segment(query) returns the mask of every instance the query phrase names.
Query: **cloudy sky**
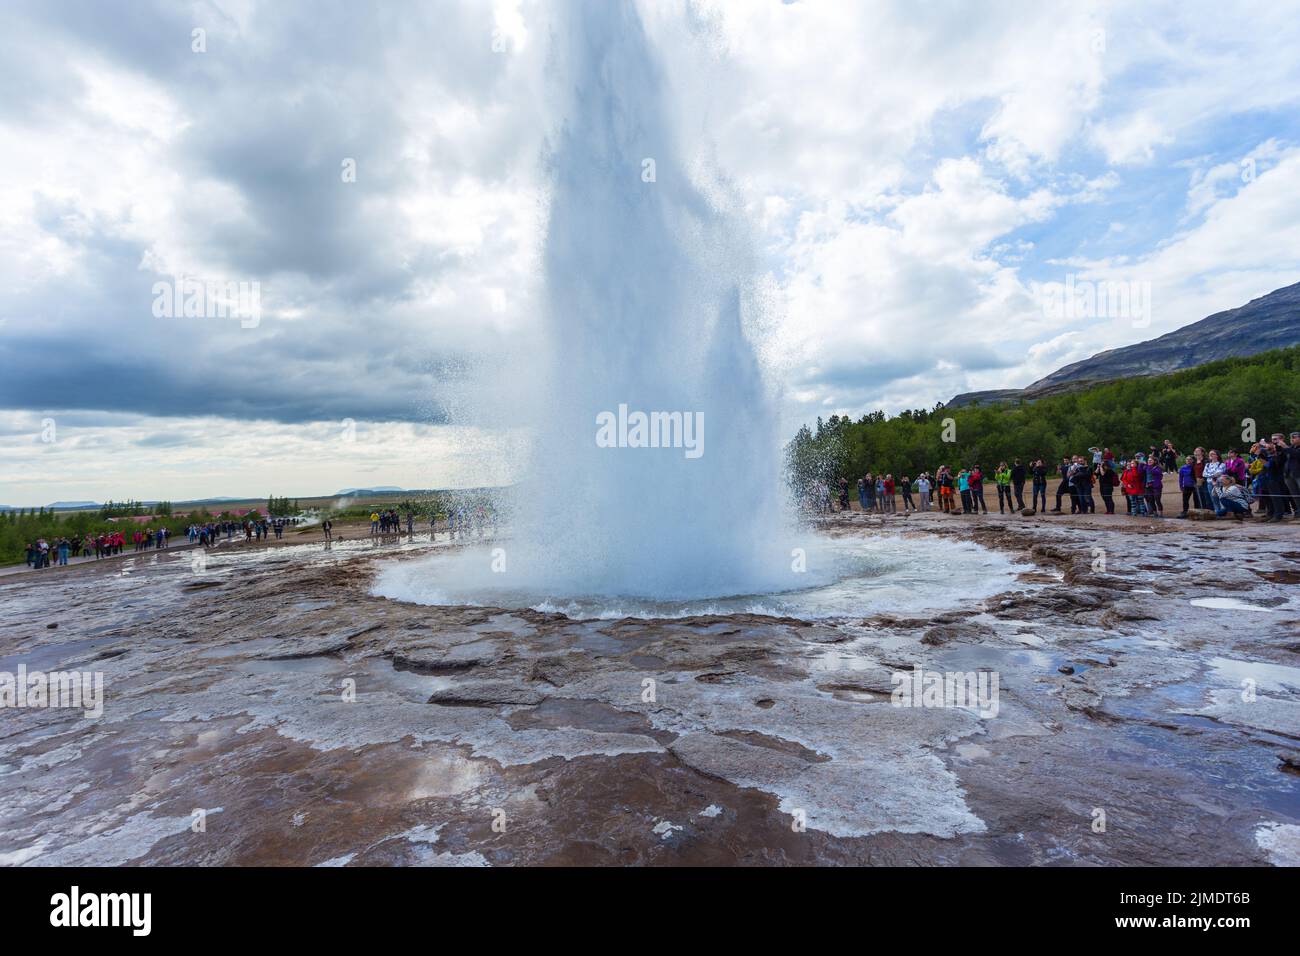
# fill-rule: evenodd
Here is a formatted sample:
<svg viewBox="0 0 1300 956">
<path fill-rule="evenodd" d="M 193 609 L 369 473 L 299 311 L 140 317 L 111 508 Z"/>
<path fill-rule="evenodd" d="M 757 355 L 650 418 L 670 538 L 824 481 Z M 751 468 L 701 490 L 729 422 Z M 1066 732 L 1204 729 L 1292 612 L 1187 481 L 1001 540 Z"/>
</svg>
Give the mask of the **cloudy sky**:
<svg viewBox="0 0 1300 956">
<path fill-rule="evenodd" d="M 0 504 L 27 506 L 61 500 L 331 493 L 345 486 L 449 487 L 510 480 L 502 457 L 475 454 L 504 440 L 469 416 L 485 366 L 536 331 L 539 247 L 546 220 L 545 142 L 559 120 L 546 93 L 556 4 L 479 0 L 378 4 L 236 0 L 197 2 L 11 0 L 0 14 L 0 136 L 5 152 L 0 209 Z M 766 346 L 780 353 L 785 430 L 821 415 L 932 406 L 963 390 L 1023 386 L 1071 360 L 1155 336 L 1300 279 L 1300 18 L 1287 4 L 1026 2 L 971 3 L 672 2 L 643 3 L 643 17 L 672 88 L 672 112 L 686 154 L 726 173 L 747 209 L 760 273 L 777 318 Z M 1138 283 L 1150 290 L 1151 313 L 1063 316 L 1044 306 L 1045 290 L 1066 281 Z M 256 288 L 256 313 L 187 317 L 159 304 L 158 288 L 180 277 Z"/>
</svg>

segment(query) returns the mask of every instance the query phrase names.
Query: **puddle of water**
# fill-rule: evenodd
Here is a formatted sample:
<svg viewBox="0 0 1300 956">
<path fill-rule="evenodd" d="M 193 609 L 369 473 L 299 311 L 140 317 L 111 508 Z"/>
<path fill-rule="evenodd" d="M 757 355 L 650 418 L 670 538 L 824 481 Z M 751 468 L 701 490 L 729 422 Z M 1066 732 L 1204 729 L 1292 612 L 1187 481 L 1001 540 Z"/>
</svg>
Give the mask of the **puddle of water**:
<svg viewBox="0 0 1300 956">
<path fill-rule="evenodd" d="M 1240 688 L 1244 680 L 1253 680 L 1259 691 L 1300 694 L 1300 668 L 1258 661 L 1244 661 L 1215 656 L 1208 662 L 1213 679 L 1224 687 Z"/>
<path fill-rule="evenodd" d="M 1237 598 L 1225 597 L 1227 598 L 1194 598 L 1189 601 L 1194 606 L 1218 610 L 1237 610 L 1270 613 L 1275 609 L 1249 603 Z"/>
<path fill-rule="evenodd" d="M 358 679 L 358 689 L 362 691 L 369 690 L 386 690 L 391 691 L 407 699 L 422 703 L 426 702 L 430 696 L 436 692 L 449 689 L 454 686 L 454 680 L 445 676 L 425 675 L 412 671 L 394 669 L 386 662 L 376 662 L 376 666 L 367 670 L 365 679 Z"/>
<path fill-rule="evenodd" d="M 1219 748 L 1213 760 L 1207 760 L 1203 742 L 1198 742 L 1198 735 L 1185 735 L 1138 724 L 1125 724 L 1122 730 L 1125 736 L 1147 748 L 1154 763 L 1185 769 L 1190 768 L 1201 781 L 1198 785 L 1199 792 L 1211 791 L 1224 795 L 1234 807 L 1246 805 L 1293 817 L 1300 804 L 1300 778 L 1277 771 L 1277 759 L 1270 749 L 1258 747 Z M 1208 725 L 1208 729 L 1222 732 L 1222 726 L 1202 718 L 1190 718 L 1167 715 L 1171 722 L 1185 723 L 1189 726 Z"/>
<path fill-rule="evenodd" d="M 57 669 L 66 662 L 75 662 L 82 665 L 94 650 L 124 640 L 119 635 L 114 637 L 96 638 L 41 644 L 36 645 L 24 651 L 0 657 L 0 671 L 14 673 L 20 664 L 25 664 L 28 671 L 48 671 Z M 81 665 L 80 669 L 88 669 Z"/>
<path fill-rule="evenodd" d="M 578 635 L 575 641 L 575 646 L 598 656 L 616 656 L 621 655 L 640 646 L 646 640 L 632 641 L 591 630 L 586 630 Z"/>
<path fill-rule="evenodd" d="M 1163 723 L 1201 732 L 1186 734 L 1139 723 L 1126 723 L 1120 726 L 1121 733 L 1153 751 L 1153 759 L 1165 765 L 1195 768 L 1195 773 L 1213 782 L 1213 788 L 1232 793 L 1235 800 L 1250 801 L 1277 812 L 1294 815 L 1300 802 L 1300 778 L 1277 770 L 1277 748 L 1293 750 L 1294 741 L 1255 729 L 1249 734 L 1266 746 L 1232 746 L 1215 748 L 1213 760 L 1206 760 L 1205 735 L 1222 735 L 1234 733 L 1216 720 L 1193 713 L 1177 713 L 1181 710 L 1197 710 L 1209 703 L 1209 688 L 1222 683 L 1235 687 L 1238 675 L 1253 676 L 1263 689 L 1265 680 L 1282 676 L 1293 680 L 1298 669 L 1216 657 L 1205 675 L 1198 679 L 1136 691 L 1130 698 L 1113 698 L 1107 706 L 1118 715 Z"/>
<path fill-rule="evenodd" d="M 1055 672 L 1057 668 L 1067 663 L 1074 667 L 1076 674 L 1086 671 L 1088 666 L 1068 658 L 1033 649 L 1003 648 L 978 645 L 963 645 L 941 651 L 938 656 L 942 669 L 952 671 L 963 671 L 984 670 L 999 671 L 1019 668 Z"/>
<path fill-rule="evenodd" d="M 1152 639 L 1136 636 L 1126 636 L 1124 637 L 1111 638 L 1093 642 L 1093 646 L 1122 651 L 1131 651 L 1138 652 L 1162 650 L 1177 647 L 1174 643 L 1159 639 Z"/>
<path fill-rule="evenodd" d="M 834 649 L 819 653 L 809 659 L 809 673 L 817 674 L 859 672 L 876 669 L 880 666 L 878 662 L 872 658 L 854 654 L 841 649 Z"/>
</svg>

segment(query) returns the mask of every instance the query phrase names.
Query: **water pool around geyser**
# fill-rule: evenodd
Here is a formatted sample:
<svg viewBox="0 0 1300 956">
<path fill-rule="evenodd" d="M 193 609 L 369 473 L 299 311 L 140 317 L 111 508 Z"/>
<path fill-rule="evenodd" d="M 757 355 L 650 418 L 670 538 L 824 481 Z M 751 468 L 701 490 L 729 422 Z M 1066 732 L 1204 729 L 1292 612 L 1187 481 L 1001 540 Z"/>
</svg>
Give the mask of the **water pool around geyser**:
<svg viewBox="0 0 1300 956">
<path fill-rule="evenodd" d="M 867 541 L 813 536 L 799 543 L 806 557 L 806 571 L 795 572 L 787 551 L 781 569 L 772 569 L 790 583 L 788 587 L 776 587 L 764 593 L 693 593 L 677 595 L 625 594 L 574 594 L 546 582 L 544 554 L 535 562 L 514 554 L 508 542 L 500 546 L 490 543 L 440 551 L 427 558 L 382 567 L 371 590 L 378 596 L 418 604 L 534 609 L 580 619 L 675 618 L 703 615 L 758 614 L 814 620 L 862 617 L 882 613 L 917 613 L 950 608 L 985 598 L 1014 586 L 1016 573 L 1027 569 L 1005 556 L 968 542 L 936 542 L 899 537 L 873 538 Z"/>
</svg>

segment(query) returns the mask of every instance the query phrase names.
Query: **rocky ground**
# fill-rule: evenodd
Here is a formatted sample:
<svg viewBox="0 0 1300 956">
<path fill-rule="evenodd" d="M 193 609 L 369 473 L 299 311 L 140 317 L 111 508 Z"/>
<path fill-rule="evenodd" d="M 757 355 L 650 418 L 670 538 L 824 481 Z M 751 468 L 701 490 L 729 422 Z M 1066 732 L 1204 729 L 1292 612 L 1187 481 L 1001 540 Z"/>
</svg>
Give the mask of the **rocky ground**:
<svg viewBox="0 0 1300 956">
<path fill-rule="evenodd" d="M 577 621 L 529 610 L 419 607 L 370 595 L 376 567 L 427 553 L 427 538 L 217 550 L 200 564 L 192 552 L 151 554 L 57 575 L 22 575 L 0 586 L 0 671 L 71 669 L 104 673 L 105 711 L 97 720 L 70 709 L 0 709 L 0 864 L 459 865 L 556 864 L 1295 864 L 1300 858 L 1300 531 L 1297 527 L 1057 518 L 870 517 L 854 513 L 826 519 L 824 533 L 870 539 L 893 535 L 970 540 L 1029 565 L 1012 588 L 976 605 L 913 616 L 873 614 L 819 622 L 757 616 Z M 1000 703 L 994 718 L 963 707 L 904 707 L 891 702 L 894 673 L 912 670 L 997 673 Z"/>
</svg>

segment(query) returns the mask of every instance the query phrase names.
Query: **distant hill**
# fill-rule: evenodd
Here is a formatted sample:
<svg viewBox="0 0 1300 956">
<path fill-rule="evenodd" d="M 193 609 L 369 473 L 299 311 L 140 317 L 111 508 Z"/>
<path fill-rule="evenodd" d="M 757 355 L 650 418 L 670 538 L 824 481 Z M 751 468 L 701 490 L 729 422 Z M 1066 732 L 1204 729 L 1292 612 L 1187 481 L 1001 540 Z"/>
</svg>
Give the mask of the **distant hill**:
<svg viewBox="0 0 1300 956">
<path fill-rule="evenodd" d="M 46 509 L 73 510 L 101 507 L 101 503 L 93 501 L 83 500 L 81 501 L 57 501 L 46 505 Z"/>
<path fill-rule="evenodd" d="M 335 493 L 335 496 L 349 496 L 383 494 L 400 493 L 408 490 L 395 486 L 377 486 L 368 488 L 352 488 L 341 490 Z"/>
<path fill-rule="evenodd" d="M 1155 339 L 1101 353 L 1061 368 L 1022 389 L 1003 389 L 959 394 L 945 405 L 949 408 L 1046 397 L 1117 379 L 1155 375 L 1191 368 L 1219 359 L 1250 356 L 1300 343 L 1300 282 L 1265 295 L 1237 308 L 1217 313 Z"/>
</svg>

